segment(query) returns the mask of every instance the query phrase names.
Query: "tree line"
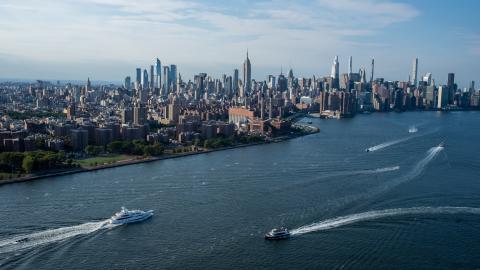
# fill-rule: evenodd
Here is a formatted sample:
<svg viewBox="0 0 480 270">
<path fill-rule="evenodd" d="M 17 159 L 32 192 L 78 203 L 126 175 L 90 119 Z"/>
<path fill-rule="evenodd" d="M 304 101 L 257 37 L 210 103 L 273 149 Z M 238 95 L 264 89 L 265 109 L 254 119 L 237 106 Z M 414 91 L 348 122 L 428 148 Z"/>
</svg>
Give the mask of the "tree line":
<svg viewBox="0 0 480 270">
<path fill-rule="evenodd" d="M 6 152 L 0 153 L 0 172 L 13 174 L 30 173 L 54 169 L 58 169 L 70 167 L 72 166 L 72 160 L 68 159 L 68 161 L 65 156 L 62 152 L 57 153 L 49 151 L 34 151 L 32 152 Z"/>
</svg>

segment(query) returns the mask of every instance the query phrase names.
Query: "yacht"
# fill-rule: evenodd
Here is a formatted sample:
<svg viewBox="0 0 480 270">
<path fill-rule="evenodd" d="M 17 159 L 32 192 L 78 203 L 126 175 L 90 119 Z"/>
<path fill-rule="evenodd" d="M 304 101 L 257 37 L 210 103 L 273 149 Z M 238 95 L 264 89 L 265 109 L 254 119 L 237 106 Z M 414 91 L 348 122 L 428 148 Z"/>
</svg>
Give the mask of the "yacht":
<svg viewBox="0 0 480 270">
<path fill-rule="evenodd" d="M 283 228 L 277 228 L 273 229 L 269 232 L 265 234 L 265 239 L 270 240 L 274 240 L 285 239 L 290 237 L 290 233 L 287 228 L 281 227 Z"/>
<path fill-rule="evenodd" d="M 118 225 L 132 223 L 139 222 L 143 221 L 153 216 L 153 210 L 146 211 L 136 210 L 128 210 L 127 208 L 123 207 L 122 206 L 121 211 L 120 211 L 110 218 L 108 224 Z"/>
</svg>

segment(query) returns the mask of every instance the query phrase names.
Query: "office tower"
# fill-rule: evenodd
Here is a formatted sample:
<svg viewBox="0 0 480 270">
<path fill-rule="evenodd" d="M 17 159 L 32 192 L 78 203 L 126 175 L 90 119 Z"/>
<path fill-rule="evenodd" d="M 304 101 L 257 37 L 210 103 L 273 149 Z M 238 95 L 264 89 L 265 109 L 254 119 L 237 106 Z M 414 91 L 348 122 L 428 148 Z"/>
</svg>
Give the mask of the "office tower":
<svg viewBox="0 0 480 270">
<path fill-rule="evenodd" d="M 438 97 L 437 108 L 440 109 L 445 108 L 448 103 L 449 92 L 448 86 L 442 85 L 438 87 Z"/>
<path fill-rule="evenodd" d="M 278 77 L 277 83 L 278 89 L 278 90 L 282 92 L 287 90 L 288 86 L 288 81 L 286 77 L 285 77 L 282 72 Z"/>
<path fill-rule="evenodd" d="M 371 75 L 370 82 L 372 85 L 374 78 L 374 58 L 372 58 L 371 65 Z"/>
<path fill-rule="evenodd" d="M 135 88 L 138 92 L 139 89 L 141 84 L 142 74 L 141 68 L 136 68 L 136 73 Z"/>
<path fill-rule="evenodd" d="M 141 104 L 135 104 L 133 110 L 133 123 L 136 125 L 144 125 L 147 119 L 147 108 L 145 107 Z"/>
<path fill-rule="evenodd" d="M 338 89 L 339 87 L 339 67 L 338 56 L 335 56 L 334 61 L 332 65 L 331 72 L 332 84 L 332 88 L 334 88 Z"/>
<path fill-rule="evenodd" d="M 167 95 L 169 93 L 169 89 L 170 81 L 169 83 L 170 75 L 170 68 L 168 66 L 164 66 L 163 69 L 163 89 L 162 91 L 164 95 Z"/>
<path fill-rule="evenodd" d="M 162 68 L 161 66 L 161 62 L 157 57 L 156 62 L 155 68 L 156 74 L 156 88 L 161 89 L 162 83 L 161 78 Z"/>
<path fill-rule="evenodd" d="M 182 92 L 182 80 L 181 75 L 179 72 L 178 77 L 176 83 L 176 89 L 177 95 L 180 95 Z"/>
<path fill-rule="evenodd" d="M 177 66 L 173 64 L 171 65 L 170 66 L 170 76 L 169 80 L 172 85 L 173 91 L 176 92 L 177 73 Z"/>
<path fill-rule="evenodd" d="M 469 88 L 469 91 L 471 95 L 475 92 L 475 81 L 471 81 Z"/>
<path fill-rule="evenodd" d="M 454 99 L 456 90 L 455 79 L 455 74 L 453 73 L 448 73 L 447 87 L 448 89 L 448 102 L 449 104 L 453 104 Z"/>
<path fill-rule="evenodd" d="M 194 76 L 195 88 L 195 99 L 198 100 L 199 100 L 204 93 L 205 93 L 206 81 L 207 74 L 205 73 L 201 73 L 199 74 Z"/>
<path fill-rule="evenodd" d="M 238 69 L 234 69 L 233 83 L 232 87 L 233 85 L 233 95 L 236 95 L 238 93 L 239 81 L 239 71 Z"/>
<path fill-rule="evenodd" d="M 426 96 L 425 94 L 426 104 L 428 108 L 430 108 L 435 107 L 436 103 L 435 98 L 435 86 L 433 85 L 428 85 L 426 88 Z"/>
<path fill-rule="evenodd" d="M 155 85 L 154 84 L 155 78 L 154 71 L 154 67 L 152 64 L 150 67 L 150 79 L 149 88 L 153 90 Z"/>
<path fill-rule="evenodd" d="M 124 83 L 124 87 L 127 91 L 128 92 L 132 91 L 131 90 L 131 78 L 132 77 L 129 76 L 125 77 Z"/>
<path fill-rule="evenodd" d="M 276 85 L 276 80 L 275 76 L 271 75 L 269 75 L 268 78 L 268 88 L 270 89 L 274 89 Z"/>
<path fill-rule="evenodd" d="M 352 69 L 352 56 L 349 57 L 348 70 L 348 75 L 351 76 L 352 72 L 353 74 Z"/>
<path fill-rule="evenodd" d="M 91 91 L 92 90 L 91 83 L 90 79 L 88 77 L 87 81 L 86 88 L 85 88 L 87 93 Z"/>
<path fill-rule="evenodd" d="M 225 94 L 226 96 L 231 97 L 233 93 L 233 87 L 232 76 L 228 76 L 227 78 L 226 76 L 225 86 L 224 84 Z"/>
<path fill-rule="evenodd" d="M 251 91 L 251 65 L 248 54 L 248 49 L 247 51 L 247 56 L 243 66 L 243 85 L 244 89 L 241 93 L 242 98 L 245 94 L 246 93 L 250 93 Z"/>
<path fill-rule="evenodd" d="M 448 73 L 448 76 L 447 87 L 453 87 L 455 82 L 455 74 L 453 73 Z"/>
<path fill-rule="evenodd" d="M 423 81 L 426 82 L 427 86 L 431 85 L 432 83 L 432 74 L 430 73 L 426 73 L 423 78 Z"/>
<path fill-rule="evenodd" d="M 360 82 L 362 83 L 366 83 L 366 72 L 365 68 L 360 68 L 359 72 L 360 76 Z"/>
<path fill-rule="evenodd" d="M 412 73 L 411 80 L 411 85 L 416 86 L 417 86 L 418 67 L 418 58 L 415 58 L 413 61 Z"/>
<path fill-rule="evenodd" d="M 147 88 L 148 90 L 149 82 L 148 75 L 148 71 L 145 69 L 144 69 L 143 73 L 142 82 L 141 80 L 142 89 L 146 90 Z"/>
</svg>

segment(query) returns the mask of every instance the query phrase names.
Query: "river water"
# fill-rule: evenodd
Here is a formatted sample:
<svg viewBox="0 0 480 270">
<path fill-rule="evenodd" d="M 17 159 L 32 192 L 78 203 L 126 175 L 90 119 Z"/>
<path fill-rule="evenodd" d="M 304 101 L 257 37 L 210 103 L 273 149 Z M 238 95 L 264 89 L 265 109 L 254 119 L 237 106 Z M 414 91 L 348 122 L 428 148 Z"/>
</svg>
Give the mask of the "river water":
<svg viewBox="0 0 480 270">
<path fill-rule="evenodd" d="M 322 129 L 320 133 L 280 143 L 256 146 L 79 174 L 0 186 L 0 269 L 17 269 L 476 269 L 480 268 L 480 112 L 410 112 L 402 113 L 359 115 L 352 119 L 333 120 L 303 119 Z M 155 217 L 143 223 L 106 228 L 101 224 L 122 206 L 134 209 L 155 210 Z M 291 229 L 292 238 L 272 243 L 263 239 L 264 233 L 279 225 Z"/>
</svg>

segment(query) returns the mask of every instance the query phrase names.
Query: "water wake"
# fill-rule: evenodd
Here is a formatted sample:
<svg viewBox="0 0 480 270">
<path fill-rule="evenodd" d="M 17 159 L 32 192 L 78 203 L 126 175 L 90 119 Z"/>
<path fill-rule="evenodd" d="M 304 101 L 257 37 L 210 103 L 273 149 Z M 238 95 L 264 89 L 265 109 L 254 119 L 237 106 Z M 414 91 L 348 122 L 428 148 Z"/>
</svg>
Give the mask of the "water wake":
<svg viewBox="0 0 480 270">
<path fill-rule="evenodd" d="M 439 130 L 437 129 L 436 129 L 426 133 L 416 135 L 412 135 L 407 137 L 387 142 L 374 146 L 370 147 L 365 150 L 368 152 L 372 152 L 380 150 L 397 144 L 416 138 L 420 137 L 437 132 Z M 419 130 L 415 127 L 412 127 L 415 129 L 409 129 L 409 133 L 415 133 Z"/>
<path fill-rule="evenodd" d="M 393 166 L 391 167 L 379 168 L 371 170 L 365 170 L 355 171 L 351 174 L 372 174 L 388 172 L 395 171 L 400 169 L 400 166 Z"/>
<path fill-rule="evenodd" d="M 292 235 L 300 235 L 320 231 L 327 230 L 351 224 L 366 221 L 380 219 L 382 218 L 406 215 L 436 214 L 469 214 L 480 215 L 480 208 L 462 207 L 415 207 L 411 208 L 405 208 L 391 209 L 372 211 L 365 212 L 329 219 L 294 229 L 290 231 Z"/>
<path fill-rule="evenodd" d="M 47 230 L 33 233 L 29 234 L 19 235 L 4 240 L 0 240 L 0 254 L 17 251 L 42 245 L 60 241 L 69 238 L 80 235 L 84 235 L 92 233 L 100 230 L 114 227 L 115 225 L 106 224 L 107 220 L 102 221 L 86 223 L 80 225 L 64 227 L 60 228 Z"/>
<path fill-rule="evenodd" d="M 426 156 L 421 160 L 409 171 L 405 174 L 397 177 L 380 185 L 370 189 L 364 193 L 353 194 L 348 196 L 337 198 L 329 202 L 328 204 L 337 206 L 342 205 L 346 205 L 356 201 L 368 199 L 379 195 L 389 191 L 398 186 L 414 179 L 421 175 L 427 166 L 444 148 L 443 146 L 436 146 L 438 147 L 433 147 L 427 151 Z M 397 168 L 395 167 L 391 167 L 390 169 Z M 381 168 L 376 170 L 382 170 Z M 384 170 L 388 168 L 383 168 Z"/>
<path fill-rule="evenodd" d="M 411 171 L 404 175 L 384 184 L 384 185 L 378 187 L 373 193 L 380 193 L 391 189 L 401 184 L 409 181 L 419 176 L 423 172 L 426 167 L 444 148 L 443 146 L 432 147 L 432 148 L 428 150 L 426 156 L 415 165 Z"/>
</svg>

